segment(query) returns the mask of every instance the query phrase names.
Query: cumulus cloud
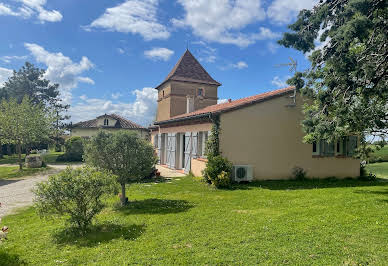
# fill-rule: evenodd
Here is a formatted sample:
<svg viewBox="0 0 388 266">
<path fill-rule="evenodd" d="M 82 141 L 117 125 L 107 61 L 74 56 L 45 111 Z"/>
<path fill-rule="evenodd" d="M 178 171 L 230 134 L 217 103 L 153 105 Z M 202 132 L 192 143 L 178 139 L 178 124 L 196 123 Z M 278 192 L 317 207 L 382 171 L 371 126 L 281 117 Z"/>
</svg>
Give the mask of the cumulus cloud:
<svg viewBox="0 0 388 266">
<path fill-rule="evenodd" d="M 94 82 L 91 78 L 87 77 L 81 76 L 82 73 L 93 68 L 93 64 L 88 58 L 84 56 L 79 63 L 73 62 L 69 57 L 65 56 L 61 53 L 53 53 L 49 52 L 42 47 L 36 44 L 30 43 L 25 43 L 25 47 L 29 50 L 37 62 L 45 64 L 47 68 L 45 75 L 47 79 L 54 83 L 58 83 L 60 86 L 61 92 L 65 102 L 69 103 L 71 99 L 71 90 L 77 87 L 79 82 L 83 83 L 94 84 Z"/>
<path fill-rule="evenodd" d="M 234 68 L 241 69 L 247 68 L 248 66 L 248 64 L 247 63 L 243 61 L 240 61 L 235 64 L 230 65 Z"/>
<path fill-rule="evenodd" d="M 111 8 L 106 9 L 104 14 L 92 22 L 89 26 L 85 27 L 86 31 L 92 28 L 102 28 L 110 31 L 114 31 L 126 33 L 139 34 L 147 41 L 155 39 L 167 39 L 170 37 L 170 33 L 167 28 L 158 21 L 157 16 L 157 8 L 160 0 L 128 0 L 123 3 Z"/>
<path fill-rule="evenodd" d="M 8 80 L 8 79 L 13 73 L 14 72 L 10 69 L 0 67 L 0 87 L 4 85 L 4 82 Z"/>
<path fill-rule="evenodd" d="M 155 60 L 159 60 L 168 61 L 174 53 L 175 52 L 166 48 L 153 48 L 153 49 L 145 51 L 144 54 L 147 58 Z"/>
<path fill-rule="evenodd" d="M 172 19 L 172 23 L 177 27 L 188 27 L 192 29 L 194 34 L 202 38 L 207 41 L 225 44 L 233 44 L 241 47 L 245 47 L 254 43 L 259 40 L 276 38 L 280 35 L 273 32 L 269 29 L 261 26 L 256 33 L 245 33 L 241 32 L 246 26 L 265 19 L 266 15 L 264 10 L 261 6 L 261 0 L 215 0 L 211 1 L 205 0 L 199 0 L 195 1 L 189 0 L 178 0 L 185 10 L 185 14 L 183 18 L 176 18 Z"/>
<path fill-rule="evenodd" d="M 63 16 L 59 11 L 55 10 L 48 10 L 43 7 L 47 4 L 47 0 L 17 0 L 20 4 L 17 6 L 11 6 L 0 3 L 0 15 L 5 15 L 21 17 L 26 19 L 35 16 L 41 23 L 48 22 L 57 22 L 62 20 Z"/>
<path fill-rule="evenodd" d="M 267 11 L 268 16 L 271 21 L 277 24 L 286 24 L 290 23 L 294 19 L 295 19 L 301 9 L 310 9 L 319 2 L 316 0 L 276 0 L 272 2 Z"/>
<path fill-rule="evenodd" d="M 124 96 L 120 93 L 112 93 L 111 95 L 112 99 L 118 100 L 116 99 L 118 99 L 122 96 Z"/>
<path fill-rule="evenodd" d="M 71 106 L 70 111 L 71 119 L 73 123 L 92 119 L 105 113 L 115 113 L 123 116 L 133 121 L 146 126 L 154 121 L 157 107 L 157 92 L 154 88 L 146 87 L 140 90 L 135 90 L 131 92 L 137 97 L 134 102 L 111 101 L 99 98 L 88 98 L 84 95 L 80 97 L 82 101 Z"/>
<path fill-rule="evenodd" d="M 288 86 L 286 82 L 290 77 L 291 79 L 291 76 L 286 76 L 282 78 L 278 77 L 280 76 L 275 76 L 271 82 L 271 84 L 279 88 L 283 88 Z"/>
</svg>

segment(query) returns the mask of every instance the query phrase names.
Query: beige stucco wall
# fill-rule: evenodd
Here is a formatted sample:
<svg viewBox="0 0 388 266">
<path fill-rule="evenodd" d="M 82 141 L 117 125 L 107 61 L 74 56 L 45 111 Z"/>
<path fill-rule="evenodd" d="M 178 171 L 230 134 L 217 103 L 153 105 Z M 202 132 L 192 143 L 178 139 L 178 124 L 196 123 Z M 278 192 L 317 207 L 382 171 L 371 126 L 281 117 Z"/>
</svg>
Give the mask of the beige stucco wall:
<svg viewBox="0 0 388 266">
<path fill-rule="evenodd" d="M 212 124 L 210 123 L 200 123 L 202 124 L 197 123 L 199 124 L 185 125 L 170 127 L 164 127 L 166 128 L 161 127 L 160 130 L 153 131 L 151 134 L 153 136 L 160 133 L 160 134 L 165 133 L 176 133 L 191 132 L 210 131 L 212 127 Z"/>
<path fill-rule="evenodd" d="M 71 136 L 88 137 L 92 137 L 96 135 L 100 129 L 98 128 L 75 128 L 71 130 Z M 119 130 L 128 130 L 137 132 L 140 136 L 146 138 L 144 139 L 148 139 L 149 137 L 149 135 L 148 130 L 143 130 L 125 129 L 109 128 L 105 128 L 102 130 L 112 131 L 110 132 L 115 132 Z"/>
<path fill-rule="evenodd" d="M 218 95 L 217 92 L 217 86 L 194 83 L 172 81 L 167 83 L 160 88 L 159 87 L 158 97 L 157 121 L 167 120 L 174 116 L 186 113 L 187 107 L 187 96 L 194 96 L 194 109 L 197 110 L 212 105 L 217 104 Z M 202 88 L 204 92 L 204 97 L 197 97 L 198 92 L 196 91 L 200 88 Z M 164 91 L 164 97 L 162 96 Z"/>
<path fill-rule="evenodd" d="M 191 159 L 191 171 L 193 175 L 197 177 L 201 177 L 202 176 L 202 172 L 206 167 L 206 161 L 202 159 Z"/>
<path fill-rule="evenodd" d="M 285 96 L 282 96 L 277 98 L 223 114 L 221 116 L 220 150 L 222 154 L 232 161 L 234 165 L 252 165 L 254 178 L 259 180 L 270 179 L 286 179 L 290 177 L 292 170 L 296 165 L 306 170 L 309 177 L 321 178 L 335 176 L 340 178 L 349 177 L 357 177 L 359 173 L 360 161 L 352 158 L 337 158 L 333 157 L 319 158 L 313 158 L 312 153 L 312 145 L 302 143 L 303 133 L 300 124 L 303 117 L 301 104 L 302 100 L 298 95 L 296 107 L 286 107 L 286 105 L 291 103 L 291 99 Z"/>
</svg>

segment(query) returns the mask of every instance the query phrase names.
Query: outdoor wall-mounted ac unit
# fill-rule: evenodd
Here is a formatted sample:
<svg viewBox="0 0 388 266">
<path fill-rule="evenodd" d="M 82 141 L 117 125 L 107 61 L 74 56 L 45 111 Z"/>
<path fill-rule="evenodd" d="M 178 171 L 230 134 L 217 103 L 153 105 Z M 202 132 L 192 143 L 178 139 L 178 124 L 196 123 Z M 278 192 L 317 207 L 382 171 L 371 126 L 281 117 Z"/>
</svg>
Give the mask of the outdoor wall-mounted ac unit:
<svg viewBox="0 0 388 266">
<path fill-rule="evenodd" d="M 252 181 L 253 177 L 253 170 L 252 166 L 246 165 L 235 165 L 233 168 L 233 177 L 234 181 L 238 182 L 247 181 L 249 182 Z"/>
</svg>

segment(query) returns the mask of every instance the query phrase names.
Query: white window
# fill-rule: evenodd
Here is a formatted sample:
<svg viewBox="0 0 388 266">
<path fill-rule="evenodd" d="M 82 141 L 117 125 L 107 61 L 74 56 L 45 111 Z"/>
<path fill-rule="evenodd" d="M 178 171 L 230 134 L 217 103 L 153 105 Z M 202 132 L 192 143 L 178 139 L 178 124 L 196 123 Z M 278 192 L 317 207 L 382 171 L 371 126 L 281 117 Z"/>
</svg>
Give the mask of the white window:
<svg viewBox="0 0 388 266">
<path fill-rule="evenodd" d="M 198 137 L 198 156 L 203 157 L 201 158 L 206 158 L 206 145 L 208 138 L 208 132 L 206 131 L 204 132 L 199 132 Z"/>
</svg>

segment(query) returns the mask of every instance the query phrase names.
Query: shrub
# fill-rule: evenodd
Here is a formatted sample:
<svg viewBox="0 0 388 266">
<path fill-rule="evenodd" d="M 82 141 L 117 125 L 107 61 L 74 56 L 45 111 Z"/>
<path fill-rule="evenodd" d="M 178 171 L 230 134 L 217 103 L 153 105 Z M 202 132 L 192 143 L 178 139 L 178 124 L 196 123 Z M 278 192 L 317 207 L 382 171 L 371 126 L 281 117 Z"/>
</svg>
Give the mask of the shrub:
<svg viewBox="0 0 388 266">
<path fill-rule="evenodd" d="M 72 161 L 74 162 L 83 160 L 84 148 L 83 141 L 81 137 L 72 137 L 68 139 L 67 139 L 65 143 L 65 153 L 57 158 L 57 161 Z"/>
<path fill-rule="evenodd" d="M 209 183 L 211 183 L 218 187 L 217 185 L 220 184 L 220 176 L 223 181 L 221 183 L 225 183 L 225 178 L 228 177 L 229 179 L 229 185 L 233 166 L 231 162 L 230 162 L 225 158 L 220 155 L 216 156 L 209 156 L 208 161 L 203 173 L 204 179 Z"/>
<path fill-rule="evenodd" d="M 101 198 L 105 193 L 112 192 L 117 192 L 116 186 L 115 177 L 107 172 L 103 172 L 91 167 L 85 167 L 74 169 L 69 167 L 65 170 L 57 175 L 50 176 L 47 182 L 39 183 L 34 190 L 35 198 L 35 205 L 40 216 L 61 215 L 69 215 L 68 222 L 73 226 L 82 231 L 80 232 L 85 232 L 87 228 L 92 222 L 93 217 L 101 211 L 103 207 Z"/>
<path fill-rule="evenodd" d="M 213 180 L 212 179 L 212 183 L 215 187 L 220 188 L 229 188 L 231 185 L 231 174 L 227 172 L 223 171 Z"/>
<path fill-rule="evenodd" d="M 292 169 L 292 175 L 293 179 L 299 180 L 303 180 L 306 179 L 306 171 L 302 168 L 297 166 Z"/>
</svg>

